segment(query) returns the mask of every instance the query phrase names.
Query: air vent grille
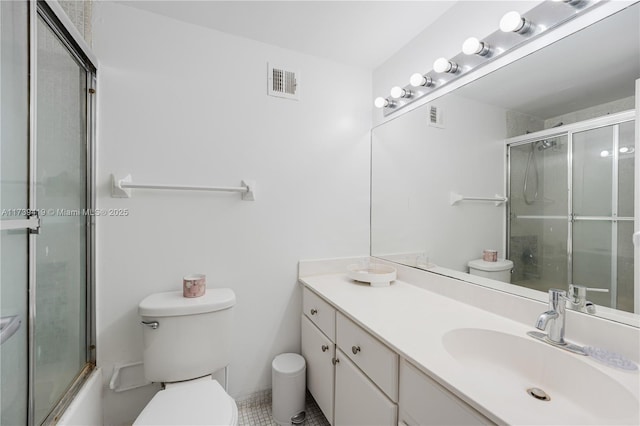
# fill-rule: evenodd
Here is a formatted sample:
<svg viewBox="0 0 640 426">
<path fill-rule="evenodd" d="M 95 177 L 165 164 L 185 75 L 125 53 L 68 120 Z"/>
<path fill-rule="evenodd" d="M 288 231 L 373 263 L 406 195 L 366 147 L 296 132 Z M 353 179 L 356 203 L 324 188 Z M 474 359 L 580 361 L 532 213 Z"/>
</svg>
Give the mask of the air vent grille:
<svg viewBox="0 0 640 426">
<path fill-rule="evenodd" d="M 440 128 L 444 128 L 443 116 L 441 108 L 435 105 L 429 105 L 429 126 Z"/>
<path fill-rule="evenodd" d="M 269 86 L 268 95 L 295 100 L 299 100 L 300 79 L 299 72 L 279 66 L 269 64 L 268 69 L 268 82 Z"/>
</svg>

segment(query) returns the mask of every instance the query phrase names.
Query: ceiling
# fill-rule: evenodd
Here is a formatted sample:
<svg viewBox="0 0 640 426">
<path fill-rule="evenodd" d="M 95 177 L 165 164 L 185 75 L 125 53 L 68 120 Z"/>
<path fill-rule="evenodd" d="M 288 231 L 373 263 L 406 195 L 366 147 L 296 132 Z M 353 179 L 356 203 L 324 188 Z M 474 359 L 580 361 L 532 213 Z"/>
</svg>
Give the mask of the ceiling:
<svg viewBox="0 0 640 426">
<path fill-rule="evenodd" d="M 299 52 L 371 70 L 375 69 L 432 23 L 456 3 L 455 1 L 216 1 L 197 1 L 176 0 L 172 1 L 124 1 L 120 3 L 189 23 L 278 46 Z"/>
</svg>

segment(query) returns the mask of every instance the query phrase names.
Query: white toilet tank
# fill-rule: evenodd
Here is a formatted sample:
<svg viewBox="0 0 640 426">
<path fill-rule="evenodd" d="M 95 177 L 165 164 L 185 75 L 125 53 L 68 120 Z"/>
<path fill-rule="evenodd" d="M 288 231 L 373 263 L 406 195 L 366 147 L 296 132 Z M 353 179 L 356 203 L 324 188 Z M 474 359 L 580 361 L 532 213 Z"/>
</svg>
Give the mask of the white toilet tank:
<svg viewBox="0 0 640 426">
<path fill-rule="evenodd" d="M 236 300 L 234 292 L 227 288 L 207 289 L 205 296 L 194 298 L 183 298 L 182 290 L 152 294 L 139 303 L 139 314 L 147 325 L 143 326 L 144 350 L 143 356 L 145 377 L 152 382 L 173 382 L 187 380 L 210 374 L 228 365 L 231 358 L 231 327 L 233 308 Z"/>
<path fill-rule="evenodd" d="M 511 272 L 513 268 L 513 262 L 510 260 L 500 259 L 495 262 L 488 262 L 481 259 L 479 259 L 468 262 L 469 272 L 472 275 L 480 276 L 508 283 L 511 283 Z"/>
</svg>

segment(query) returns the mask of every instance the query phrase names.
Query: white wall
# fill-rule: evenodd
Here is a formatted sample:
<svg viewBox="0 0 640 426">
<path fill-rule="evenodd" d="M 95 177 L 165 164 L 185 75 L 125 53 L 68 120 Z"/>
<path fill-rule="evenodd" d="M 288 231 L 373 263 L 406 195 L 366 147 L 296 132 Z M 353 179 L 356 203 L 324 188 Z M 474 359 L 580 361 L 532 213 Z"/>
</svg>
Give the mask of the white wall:
<svg viewBox="0 0 640 426">
<path fill-rule="evenodd" d="M 440 57 L 452 57 L 460 53 L 462 44 L 466 38 L 473 36 L 481 38 L 498 30 L 501 17 L 507 12 L 513 10 L 523 13 L 538 5 L 541 1 L 531 0 L 529 1 L 459 1 L 431 25 L 401 49 L 373 72 L 373 98 L 380 96 L 388 96 L 390 89 L 394 86 L 403 86 L 407 84 L 410 76 L 416 72 L 426 73 L 433 68 L 433 62 Z M 383 121 L 382 109 L 374 109 L 373 114 L 374 125 Z"/>
<path fill-rule="evenodd" d="M 181 289 L 181 276 L 191 272 L 207 273 L 208 287 L 231 287 L 237 294 L 235 333 L 229 392 L 236 398 L 270 387 L 271 359 L 280 352 L 299 351 L 300 293 L 296 281 L 297 259 L 368 254 L 369 238 L 369 131 L 371 124 L 371 77 L 369 72 L 184 23 L 111 2 L 94 3 L 93 44 L 100 61 L 98 92 L 98 207 L 130 209 L 127 217 L 99 217 L 97 225 L 97 306 L 98 360 L 108 381 L 113 365 L 142 359 L 141 330 L 136 306 L 149 293 Z M 110 195 L 110 174 L 132 174 L 134 181 L 183 184 L 238 186 L 242 178 L 257 180 L 257 201 L 241 201 L 240 195 L 135 190 L 132 199 L 113 199 Z M 299 68 L 302 79 L 302 101 L 296 102 L 267 96 L 267 61 Z M 116 395 L 106 390 L 105 419 L 107 424 L 129 423 L 156 389 L 149 387 Z"/>
<path fill-rule="evenodd" d="M 467 196 L 488 197 L 504 193 L 504 137 L 506 130 L 506 110 L 456 95 L 450 94 L 374 129 L 372 135 L 372 255 L 388 258 L 391 253 L 425 253 L 433 264 L 463 272 L 468 272 L 467 262 L 480 257 L 483 249 L 499 249 L 499 257 L 504 257 L 503 242 L 505 206 L 484 202 L 462 202 L 453 206 L 449 203 L 451 191 Z M 444 128 L 428 126 L 430 106 L 438 107 L 444 116 Z"/>
<path fill-rule="evenodd" d="M 447 130 L 423 127 L 418 137 L 422 139 L 422 155 L 415 155 L 396 171 L 393 179 L 402 179 L 401 173 L 420 170 L 420 178 L 414 178 L 415 183 L 424 187 L 419 192 L 407 182 L 402 186 L 415 194 L 412 200 L 405 199 L 401 207 L 389 207 L 385 210 L 380 209 L 380 204 L 374 206 L 373 226 L 374 230 L 373 246 L 374 254 L 426 252 L 432 262 L 449 268 L 466 271 L 466 262 L 480 256 L 482 248 L 494 248 L 500 250 L 500 257 L 504 257 L 504 245 L 502 241 L 504 230 L 504 206 L 497 208 L 492 204 L 462 203 L 454 207 L 449 205 L 448 193 L 452 190 L 471 196 L 491 196 L 504 193 L 504 162 L 505 112 L 496 108 L 465 102 L 458 108 L 452 104 L 456 100 L 448 96 L 429 103 L 436 105 L 451 106 L 444 113 Z M 372 99 L 378 96 L 388 96 L 390 88 L 397 85 L 404 86 L 413 72 L 427 73 L 438 56 L 452 57 L 460 53 L 463 41 L 470 36 L 481 38 L 496 31 L 501 17 L 510 10 L 525 12 L 536 6 L 541 1 L 460 1 L 384 63 L 373 71 Z M 398 136 L 401 122 L 414 119 L 400 116 L 403 112 L 390 116 L 391 121 L 375 129 L 374 134 L 384 138 L 386 133 L 396 134 L 398 139 L 409 144 L 408 136 Z M 381 109 L 373 109 L 374 126 L 385 122 Z M 477 125 L 488 131 L 486 140 L 477 140 Z M 374 204 L 376 192 L 383 198 L 382 180 L 374 183 Z M 393 220 L 401 208 L 407 210 L 402 223 Z M 425 114 L 423 106 L 409 113 L 418 117 Z M 374 157 L 374 179 L 381 174 L 375 169 L 381 166 Z M 455 168 L 446 160 L 450 157 L 461 161 Z M 471 231 L 478 223 L 482 224 L 482 232 Z M 466 119 L 459 114 L 470 109 L 470 114 Z M 393 197 L 403 197 L 403 191 L 395 191 Z M 387 151 L 384 162 L 391 162 Z M 422 238 L 415 229 L 423 229 Z M 400 145 L 387 147 L 401 150 Z M 462 120 L 463 125 L 455 124 L 458 119 Z M 416 194 L 429 195 L 423 199 Z"/>
</svg>

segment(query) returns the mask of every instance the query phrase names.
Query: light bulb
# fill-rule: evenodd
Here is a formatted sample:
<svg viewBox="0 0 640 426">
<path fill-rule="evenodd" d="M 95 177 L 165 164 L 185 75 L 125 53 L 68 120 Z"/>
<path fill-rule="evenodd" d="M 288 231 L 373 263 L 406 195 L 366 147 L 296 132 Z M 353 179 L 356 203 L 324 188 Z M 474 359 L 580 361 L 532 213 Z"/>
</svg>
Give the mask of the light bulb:
<svg viewBox="0 0 640 426">
<path fill-rule="evenodd" d="M 374 101 L 374 106 L 377 108 L 382 108 L 388 105 L 389 103 L 388 99 L 381 97 L 377 97 Z"/>
<path fill-rule="evenodd" d="M 527 31 L 530 25 L 528 21 L 522 17 L 517 11 L 512 11 L 505 14 L 502 18 L 500 22 L 500 30 L 504 32 L 515 32 L 522 33 Z"/>
<path fill-rule="evenodd" d="M 600 156 L 603 158 L 608 157 L 609 155 L 609 151 L 605 150 L 604 150 L 600 152 Z"/>
<path fill-rule="evenodd" d="M 464 54 L 469 55 L 477 54 L 481 56 L 484 56 L 488 54 L 490 49 L 488 45 L 474 37 L 470 37 L 464 41 L 462 46 L 462 50 Z"/>
<path fill-rule="evenodd" d="M 619 150 L 620 153 L 627 153 L 629 150 L 629 148 L 627 147 L 621 147 Z"/>
<path fill-rule="evenodd" d="M 419 73 L 414 73 L 410 78 L 410 84 L 414 87 L 422 87 L 420 86 L 428 87 L 433 85 L 433 81 L 431 77 L 423 75 Z"/>
<path fill-rule="evenodd" d="M 438 73 L 455 73 L 458 69 L 458 65 L 451 61 L 443 57 L 436 59 L 433 65 L 434 71 Z"/>
<path fill-rule="evenodd" d="M 392 98 L 397 99 L 406 97 L 410 97 L 410 92 L 408 92 L 404 89 L 398 86 L 396 86 L 391 89 L 390 94 Z"/>
<path fill-rule="evenodd" d="M 389 100 L 383 97 L 378 97 L 374 100 L 374 104 L 376 108 L 383 108 L 387 106 L 389 106 Z"/>
</svg>

